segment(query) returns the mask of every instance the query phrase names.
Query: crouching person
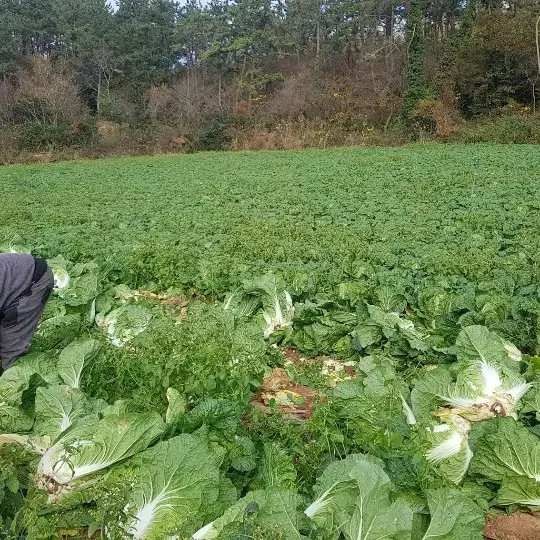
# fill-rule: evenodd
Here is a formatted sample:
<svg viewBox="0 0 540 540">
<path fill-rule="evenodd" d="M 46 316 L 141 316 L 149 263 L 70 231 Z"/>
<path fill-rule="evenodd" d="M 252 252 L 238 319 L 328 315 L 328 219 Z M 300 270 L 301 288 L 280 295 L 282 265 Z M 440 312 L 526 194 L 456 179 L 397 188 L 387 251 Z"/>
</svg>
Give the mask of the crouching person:
<svg viewBox="0 0 540 540">
<path fill-rule="evenodd" d="M 14 364 L 17 359 L 28 351 L 46 302 L 54 286 L 54 279 L 52 270 L 48 266 L 46 261 L 28 254 L 0 254 L 0 357 L 1 363 L 0 374 Z"/>
</svg>

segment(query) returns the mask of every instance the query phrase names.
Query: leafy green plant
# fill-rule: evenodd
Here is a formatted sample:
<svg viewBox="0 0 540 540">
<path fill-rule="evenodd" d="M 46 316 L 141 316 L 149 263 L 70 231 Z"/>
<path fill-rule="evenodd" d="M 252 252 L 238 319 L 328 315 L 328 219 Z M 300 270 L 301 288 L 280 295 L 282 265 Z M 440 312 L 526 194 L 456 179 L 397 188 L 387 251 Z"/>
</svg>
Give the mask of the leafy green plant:
<svg viewBox="0 0 540 540">
<path fill-rule="evenodd" d="M 130 160 L 36 168 L 23 184 L 17 167 L 0 171 L 7 198 L 1 209 L 3 249 L 12 251 L 28 245 L 49 259 L 57 279 L 30 353 L 0 377 L 0 489 L 2 526 L 8 535 L 50 537 L 65 528 L 86 532 L 109 531 L 111 538 L 124 538 L 129 530 L 141 537 L 212 535 L 221 538 L 369 538 L 375 533 L 422 539 L 445 533 L 445 540 L 481 539 L 484 511 L 534 506 L 539 499 L 536 464 L 540 415 L 538 349 L 537 229 L 530 148 L 454 147 L 450 159 L 439 145 L 415 149 L 290 154 L 234 155 L 183 157 L 181 171 L 197 170 L 179 179 L 174 159 Z M 310 387 L 310 403 L 299 395 L 307 420 L 285 420 L 272 387 L 278 365 L 291 393 Z M 510 159 L 521 174 L 520 181 L 500 176 Z M 171 202 L 182 201 L 182 213 Z M 32 188 L 40 197 L 27 197 Z"/>
<path fill-rule="evenodd" d="M 66 124 L 27 123 L 22 125 L 18 140 L 19 147 L 22 149 L 33 150 L 45 150 L 60 149 L 68 147 L 83 147 L 89 144 L 94 136 L 94 130 L 93 126 L 84 124 L 73 127 Z"/>
<path fill-rule="evenodd" d="M 202 150 L 225 150 L 227 149 L 231 139 L 230 131 L 232 126 L 232 120 L 226 111 L 221 111 L 209 119 L 203 129 L 198 139 L 198 148 Z"/>
</svg>

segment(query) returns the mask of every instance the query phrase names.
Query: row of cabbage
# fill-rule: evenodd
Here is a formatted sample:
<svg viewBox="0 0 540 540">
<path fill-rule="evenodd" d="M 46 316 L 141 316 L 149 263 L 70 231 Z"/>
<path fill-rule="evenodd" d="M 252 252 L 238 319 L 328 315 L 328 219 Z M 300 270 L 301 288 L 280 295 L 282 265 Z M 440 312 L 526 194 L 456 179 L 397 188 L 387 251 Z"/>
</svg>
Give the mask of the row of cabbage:
<svg viewBox="0 0 540 540">
<path fill-rule="evenodd" d="M 328 461 L 307 491 L 296 486 L 294 468 L 278 444 L 265 447 L 259 463 L 251 464 L 250 441 L 241 427 L 241 412 L 223 401 L 209 399 L 194 406 L 174 388 L 166 389 L 166 413 L 139 412 L 123 401 L 108 403 L 87 394 L 82 386 L 84 372 L 107 346 L 125 347 L 151 324 L 152 310 L 139 304 L 137 292 L 121 286 L 103 294 L 99 289 L 95 265 L 74 265 L 59 258 L 50 262 L 56 273 L 56 295 L 36 337 L 43 351 L 28 355 L 0 378 L 0 458 L 14 453 L 29 477 L 20 480 L 20 470 L 4 471 L 6 490 L 24 494 L 16 520 L 6 524 L 11 531 L 32 538 L 43 538 L 63 522 L 58 516 L 79 516 L 107 538 L 236 538 L 255 530 L 264 538 L 376 539 L 481 538 L 487 508 L 540 507 L 540 441 L 535 426 L 540 407 L 535 358 L 525 356 L 511 343 L 479 324 L 462 327 L 453 346 L 435 351 L 449 362 L 422 366 L 405 375 L 396 359 L 363 346 L 365 354 L 355 356 L 356 379 L 340 383 L 327 397 L 347 416 L 368 418 L 373 426 L 392 425 L 387 437 L 401 436 L 398 454 L 387 460 L 366 452 Z M 276 277 L 269 275 L 252 280 L 226 298 L 223 307 L 240 320 L 254 320 L 269 343 L 287 342 L 295 333 L 295 311 L 306 310 L 306 304 L 297 306 Z M 368 305 L 368 318 L 354 331 L 351 340 L 372 339 L 374 335 L 398 335 L 416 350 L 438 349 L 430 340 L 429 329 L 417 327 L 405 313 Z M 249 471 L 255 467 L 262 472 L 257 489 L 234 484 L 230 470 Z M 408 489 L 398 479 L 394 463 L 408 464 L 413 478 Z M 82 325 L 101 328 L 106 339 L 80 337 Z M 217 419 L 234 424 L 232 441 L 215 428 Z"/>
</svg>

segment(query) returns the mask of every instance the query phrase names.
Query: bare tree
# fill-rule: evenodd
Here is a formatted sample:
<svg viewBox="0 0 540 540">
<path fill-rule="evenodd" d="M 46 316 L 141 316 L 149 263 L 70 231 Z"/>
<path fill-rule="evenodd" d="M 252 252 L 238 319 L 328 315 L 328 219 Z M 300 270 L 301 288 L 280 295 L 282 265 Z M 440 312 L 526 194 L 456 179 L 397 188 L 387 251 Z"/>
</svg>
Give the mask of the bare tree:
<svg viewBox="0 0 540 540">
<path fill-rule="evenodd" d="M 77 87 L 73 81 L 73 76 L 61 67 L 39 56 L 31 58 L 28 69 L 19 72 L 17 79 L 17 88 L 14 95 L 14 102 L 21 106 L 30 121 L 46 124 L 79 123 L 85 116 L 86 110 L 79 97 Z"/>
</svg>

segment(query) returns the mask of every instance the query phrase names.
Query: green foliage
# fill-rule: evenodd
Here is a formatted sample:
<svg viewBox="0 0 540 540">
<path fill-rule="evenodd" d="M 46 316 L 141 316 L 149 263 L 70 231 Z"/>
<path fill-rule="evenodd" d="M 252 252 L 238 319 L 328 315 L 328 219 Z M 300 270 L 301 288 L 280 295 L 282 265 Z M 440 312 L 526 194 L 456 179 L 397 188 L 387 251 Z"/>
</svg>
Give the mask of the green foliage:
<svg viewBox="0 0 540 540">
<path fill-rule="evenodd" d="M 408 14 L 406 21 L 406 35 L 408 59 L 407 60 L 407 84 L 404 95 L 402 109 L 403 118 L 408 121 L 419 101 L 426 97 L 424 66 L 424 50 L 425 48 L 423 22 L 423 0 L 412 0 L 409 5 Z"/>
<path fill-rule="evenodd" d="M 214 151 L 227 149 L 231 139 L 231 135 L 230 131 L 232 127 L 232 119 L 226 111 L 221 111 L 209 118 L 205 125 L 203 127 L 198 139 L 198 146 L 200 150 Z"/>
<path fill-rule="evenodd" d="M 509 115 L 505 115 L 488 118 L 471 120 L 466 123 L 457 126 L 455 133 L 451 138 L 454 140 L 461 140 L 469 143 L 492 142 L 507 144 L 538 144 L 540 141 L 540 129 L 537 116 L 525 114 L 519 116 Z M 515 108 L 522 108 L 516 105 Z"/>
<path fill-rule="evenodd" d="M 534 110 L 538 99 L 539 78 L 534 34 L 535 6 L 531 1 L 506 9 L 496 2 L 465 2 L 449 6 L 433 1 L 348 3 L 340 0 L 291 0 L 287 5 L 259 0 L 197 2 L 193 0 L 180 4 L 172 0 L 121 0 L 112 4 L 104 0 L 4 0 L 0 5 L 0 75 L 2 82 L 2 121 L 12 124 L 2 139 L 2 153 L 9 159 L 44 159 L 26 154 L 48 150 L 63 157 L 84 154 L 179 151 L 216 150 L 233 147 L 264 148 L 388 143 L 397 144 L 432 133 L 434 121 L 427 115 L 412 117 L 419 100 L 444 98 L 445 127 L 438 120 L 437 136 L 444 137 L 451 131 L 455 103 L 466 118 L 490 116 L 513 100 Z M 98 138 L 86 121 L 87 116 L 121 123 L 121 136 L 106 136 L 104 125 Z M 29 76 L 32 57 L 41 59 L 42 71 Z M 57 74 L 68 82 L 72 92 L 54 83 Z M 383 100 L 372 80 L 385 80 Z M 526 139 L 513 128 L 503 138 Z M 355 44 L 361 33 L 366 39 L 362 52 Z M 227 115 L 242 115 L 244 123 L 233 123 Z M 9 134 L 16 126 L 21 135 L 15 143 Z M 72 124 L 83 123 L 72 133 Z M 263 137 L 272 125 L 267 142 Z M 525 138 L 533 143 L 532 133 Z"/>
<path fill-rule="evenodd" d="M 19 510 L 24 503 L 24 493 L 28 487 L 30 475 L 35 462 L 35 455 L 29 450 L 22 449 L 16 444 L 7 444 L 1 448 L 0 457 L 0 507 L 2 510 L 0 513 L 0 535 L 7 534 L 9 527 L 15 518 Z"/>
<path fill-rule="evenodd" d="M 266 90 L 267 87 L 272 83 L 278 81 L 282 81 L 284 78 L 281 73 L 268 73 L 260 69 L 253 69 L 244 74 L 238 82 L 238 86 L 247 94 L 248 98 L 252 99 L 257 97 Z"/>
<path fill-rule="evenodd" d="M 199 538 L 338 538 L 428 538 L 437 534 L 446 540 L 481 539 L 484 512 L 491 507 L 538 506 L 538 363 L 540 298 L 538 293 L 533 161 L 528 147 L 464 147 L 428 146 L 403 150 L 337 151 L 278 154 L 206 155 L 27 168 L 7 167 L 0 172 L 7 189 L 1 232 L 8 250 L 31 244 L 43 256 L 56 256 L 61 247 L 69 259 L 51 258 L 57 288 L 46 308 L 33 351 L 0 377 L 0 514 L 9 533 L 50 538 L 61 527 L 110 531 L 111 538 L 122 538 L 129 530 L 142 539 L 174 535 Z M 307 384 L 317 389 L 305 421 L 286 421 L 272 392 L 280 366 L 292 381 L 292 392 Z M 500 175 L 511 159 L 520 179 Z M 301 394 L 294 404 L 306 405 Z"/>
<path fill-rule="evenodd" d="M 92 126 L 88 125 L 79 125 L 74 128 L 66 124 L 25 123 L 20 128 L 18 143 L 21 149 L 34 150 L 46 150 L 61 149 L 67 147 L 84 147 L 94 138 L 94 130 Z"/>
<path fill-rule="evenodd" d="M 167 78 L 168 72 L 174 64 L 176 57 L 173 50 L 175 11 L 174 3 L 166 0 L 153 2 L 134 0 L 120 0 L 112 25 L 114 35 L 110 37 L 112 44 L 112 54 L 115 58 L 115 68 L 123 81 L 126 89 L 130 92 L 135 99 L 143 97 L 141 92 L 153 85 L 160 84 Z M 144 47 L 139 46 L 144 42 Z"/>
<path fill-rule="evenodd" d="M 187 522 L 196 520 L 197 514 L 204 515 L 206 509 L 215 504 L 219 496 L 220 473 L 219 468 L 219 458 L 200 440 L 192 436 L 184 434 L 157 444 L 151 449 L 138 455 L 135 463 L 131 463 L 129 467 L 138 466 L 135 483 L 126 511 L 133 516 L 126 526 L 127 532 L 137 538 L 160 539 L 167 533 L 183 530 Z"/>
</svg>

